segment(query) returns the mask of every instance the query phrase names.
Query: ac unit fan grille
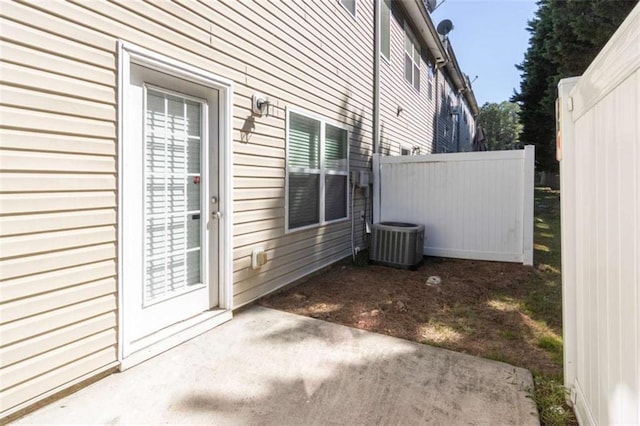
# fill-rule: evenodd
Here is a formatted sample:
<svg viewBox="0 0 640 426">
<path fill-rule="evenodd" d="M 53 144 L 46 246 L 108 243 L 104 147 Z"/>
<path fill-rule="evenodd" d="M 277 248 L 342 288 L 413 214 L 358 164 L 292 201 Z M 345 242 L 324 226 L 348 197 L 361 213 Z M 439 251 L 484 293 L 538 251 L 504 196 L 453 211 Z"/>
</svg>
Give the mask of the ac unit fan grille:
<svg viewBox="0 0 640 426">
<path fill-rule="evenodd" d="M 403 223 L 391 222 L 381 222 L 372 226 L 372 240 L 370 257 L 373 261 L 390 266 L 406 268 L 415 267 L 419 265 L 422 261 L 422 257 L 424 238 L 424 226 Z"/>
</svg>

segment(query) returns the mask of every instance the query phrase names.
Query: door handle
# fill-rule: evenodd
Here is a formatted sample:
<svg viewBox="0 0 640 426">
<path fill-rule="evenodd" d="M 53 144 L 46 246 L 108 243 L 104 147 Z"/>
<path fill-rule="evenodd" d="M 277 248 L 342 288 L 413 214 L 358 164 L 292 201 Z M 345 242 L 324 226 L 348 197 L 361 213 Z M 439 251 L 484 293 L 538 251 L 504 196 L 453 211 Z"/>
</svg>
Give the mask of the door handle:
<svg viewBox="0 0 640 426">
<path fill-rule="evenodd" d="M 222 213 L 219 211 L 214 211 L 216 212 L 212 212 L 211 215 L 213 219 L 218 219 L 218 220 L 222 217 Z"/>
</svg>

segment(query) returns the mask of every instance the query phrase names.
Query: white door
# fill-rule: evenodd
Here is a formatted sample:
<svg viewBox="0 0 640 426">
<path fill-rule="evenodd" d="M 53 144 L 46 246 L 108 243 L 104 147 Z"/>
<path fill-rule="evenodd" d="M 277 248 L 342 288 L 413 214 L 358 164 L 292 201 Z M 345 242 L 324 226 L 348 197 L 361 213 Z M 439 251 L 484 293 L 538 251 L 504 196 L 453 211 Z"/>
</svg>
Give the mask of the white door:
<svg viewBox="0 0 640 426">
<path fill-rule="evenodd" d="M 123 121 L 122 174 L 122 234 L 124 347 L 122 352 L 125 357 L 157 342 L 173 332 L 172 328 L 218 305 L 218 254 L 219 222 L 216 216 L 218 205 L 218 90 L 132 64 Z"/>
</svg>

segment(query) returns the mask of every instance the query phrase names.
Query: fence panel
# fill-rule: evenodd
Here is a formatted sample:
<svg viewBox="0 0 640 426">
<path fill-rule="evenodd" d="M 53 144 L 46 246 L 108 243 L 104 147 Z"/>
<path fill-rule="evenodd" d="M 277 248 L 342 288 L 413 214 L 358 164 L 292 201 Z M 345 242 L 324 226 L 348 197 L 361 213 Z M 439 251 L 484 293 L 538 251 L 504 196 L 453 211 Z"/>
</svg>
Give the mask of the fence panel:
<svg viewBox="0 0 640 426">
<path fill-rule="evenodd" d="M 571 390 L 571 397 L 580 424 L 640 424 L 640 173 L 640 54 L 640 5 L 636 7 L 581 78 L 563 79 L 559 85 L 558 111 L 559 115 L 561 190 L 563 290 L 563 325 L 565 385 Z"/>
<path fill-rule="evenodd" d="M 424 255 L 484 260 L 519 262 L 533 264 L 533 208 L 534 146 L 528 146 L 524 150 L 492 152 L 482 152 L 391 157 L 374 156 L 374 217 L 376 222 L 387 221 L 401 221 L 425 225 L 425 238 Z"/>
</svg>

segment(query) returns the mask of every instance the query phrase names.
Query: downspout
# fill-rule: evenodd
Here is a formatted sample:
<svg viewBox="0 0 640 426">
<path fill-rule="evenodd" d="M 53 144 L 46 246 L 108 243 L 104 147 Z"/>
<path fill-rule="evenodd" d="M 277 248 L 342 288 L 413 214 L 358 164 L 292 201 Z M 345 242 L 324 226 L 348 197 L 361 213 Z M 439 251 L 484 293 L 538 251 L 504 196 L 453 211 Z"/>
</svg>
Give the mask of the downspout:
<svg viewBox="0 0 640 426">
<path fill-rule="evenodd" d="M 374 0 L 374 56 L 373 60 L 374 68 L 373 95 L 373 142 L 372 150 L 374 155 L 380 153 L 380 59 L 380 43 L 381 39 L 380 30 L 380 0 Z M 355 246 L 355 220 L 354 205 L 356 184 L 352 181 L 352 197 L 351 226 L 351 247 L 353 260 L 355 264 L 357 254 Z M 372 163 L 372 177 L 376 176 Z M 369 203 L 365 194 L 365 211 L 366 213 L 366 203 Z M 372 201 L 381 198 L 373 196 Z M 367 219 L 365 214 L 365 225 Z M 365 238 L 363 234 L 363 243 Z M 367 187 L 366 193 L 369 192 Z M 372 212 L 376 209 L 372 208 Z"/>
<path fill-rule="evenodd" d="M 434 153 L 438 153 L 439 128 L 439 91 L 440 93 L 439 86 L 439 74 L 440 64 L 436 64 L 435 67 L 435 122 Z"/>
<path fill-rule="evenodd" d="M 380 152 L 380 55 L 381 51 L 380 16 L 380 2 L 385 0 L 375 0 L 374 3 L 374 86 L 373 127 L 374 125 L 373 133 L 374 137 L 373 144 L 373 153 L 376 154 Z"/>
<path fill-rule="evenodd" d="M 381 7 L 380 2 L 385 0 L 374 0 L 374 80 L 373 131 L 373 154 L 380 154 L 380 102 L 380 66 L 381 44 Z M 378 192 L 371 197 L 372 203 L 376 202 L 380 203 L 381 194 L 380 193 L 380 182 L 374 182 L 374 189 Z M 372 204 L 372 216 L 371 221 L 373 223 L 380 218 L 373 217 L 373 212 L 379 212 L 380 208 L 376 209 Z M 372 170 L 372 176 L 374 180 L 379 174 Z M 366 216 L 365 221 L 366 224 Z"/>
<path fill-rule="evenodd" d="M 457 98 L 457 102 L 458 114 L 454 117 L 456 117 L 456 125 L 457 129 L 456 140 L 456 152 L 460 152 L 461 144 L 461 131 L 460 129 L 461 125 L 461 121 L 460 117 L 462 112 L 461 95 L 459 91 L 458 93 Z"/>
</svg>

